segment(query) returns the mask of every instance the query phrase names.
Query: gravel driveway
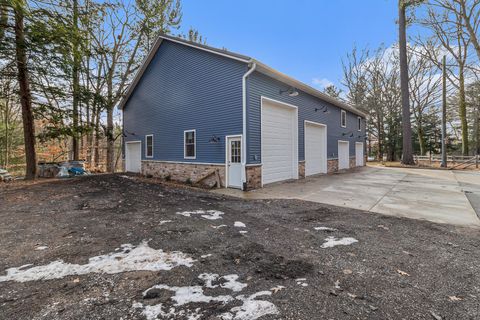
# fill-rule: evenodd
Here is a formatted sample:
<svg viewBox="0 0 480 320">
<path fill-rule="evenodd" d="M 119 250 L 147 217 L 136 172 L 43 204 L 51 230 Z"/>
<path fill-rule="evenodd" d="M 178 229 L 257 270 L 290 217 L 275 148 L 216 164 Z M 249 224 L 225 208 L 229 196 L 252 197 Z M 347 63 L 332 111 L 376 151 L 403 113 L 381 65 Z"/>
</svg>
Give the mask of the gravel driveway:
<svg viewBox="0 0 480 320">
<path fill-rule="evenodd" d="M 0 185 L 0 319 L 254 319 L 480 319 L 480 230 L 386 216 L 350 209 L 297 200 L 244 200 L 161 183 L 153 180 L 121 175 L 101 175 L 69 180 Z"/>
</svg>

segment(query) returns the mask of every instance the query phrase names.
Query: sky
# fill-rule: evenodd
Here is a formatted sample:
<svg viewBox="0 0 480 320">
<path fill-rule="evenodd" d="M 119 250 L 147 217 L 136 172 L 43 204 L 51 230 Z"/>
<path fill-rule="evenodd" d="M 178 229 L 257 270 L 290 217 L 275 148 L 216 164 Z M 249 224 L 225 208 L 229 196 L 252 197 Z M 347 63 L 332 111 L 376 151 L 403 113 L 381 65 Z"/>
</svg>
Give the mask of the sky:
<svg viewBox="0 0 480 320">
<path fill-rule="evenodd" d="M 341 86 L 342 72 L 341 59 L 356 46 L 360 48 L 368 47 L 373 49 L 383 44 L 388 47 L 397 41 L 398 34 L 396 22 L 398 13 L 397 0 L 234 0 L 182 0 L 183 12 L 182 31 L 186 33 L 190 27 L 197 29 L 206 39 L 208 45 L 220 48 L 224 47 L 231 51 L 253 57 L 274 68 L 318 89 L 330 84 Z"/>
</svg>

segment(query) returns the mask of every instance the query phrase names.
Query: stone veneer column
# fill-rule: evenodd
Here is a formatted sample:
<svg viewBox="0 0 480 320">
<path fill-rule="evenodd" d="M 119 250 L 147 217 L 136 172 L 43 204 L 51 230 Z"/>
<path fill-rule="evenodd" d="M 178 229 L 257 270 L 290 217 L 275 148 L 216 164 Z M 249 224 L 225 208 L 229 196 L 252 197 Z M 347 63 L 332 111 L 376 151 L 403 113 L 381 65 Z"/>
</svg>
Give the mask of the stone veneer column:
<svg viewBox="0 0 480 320">
<path fill-rule="evenodd" d="M 304 179 L 306 177 L 305 172 L 305 161 L 299 161 L 298 166 L 298 173 L 299 179 Z"/>
<path fill-rule="evenodd" d="M 248 190 L 258 189 L 262 187 L 262 166 L 260 165 L 251 165 L 246 167 L 247 191 Z"/>
</svg>

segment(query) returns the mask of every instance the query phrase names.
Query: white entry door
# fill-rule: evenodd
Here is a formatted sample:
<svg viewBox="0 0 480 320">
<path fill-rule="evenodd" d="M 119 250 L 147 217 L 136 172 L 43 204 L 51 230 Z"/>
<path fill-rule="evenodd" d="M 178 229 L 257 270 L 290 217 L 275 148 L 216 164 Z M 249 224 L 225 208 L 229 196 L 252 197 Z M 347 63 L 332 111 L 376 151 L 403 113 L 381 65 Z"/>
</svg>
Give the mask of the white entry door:
<svg viewBox="0 0 480 320">
<path fill-rule="evenodd" d="M 307 176 L 322 173 L 327 173 L 327 127 L 321 124 L 310 122 L 305 122 L 305 175 Z"/>
<path fill-rule="evenodd" d="M 355 147 L 356 162 L 356 166 L 364 166 L 364 144 L 361 142 L 356 142 Z"/>
<path fill-rule="evenodd" d="M 125 147 L 125 168 L 127 172 L 141 173 L 141 142 L 137 141 L 134 142 L 126 142 Z"/>
<path fill-rule="evenodd" d="M 338 164 L 339 170 L 346 169 L 350 168 L 349 167 L 349 142 L 347 141 L 338 141 Z"/>
<path fill-rule="evenodd" d="M 227 179 L 228 187 L 238 188 L 242 188 L 242 170 L 241 147 L 241 137 L 227 137 Z"/>
<path fill-rule="evenodd" d="M 297 111 L 295 107 L 267 99 L 262 99 L 261 122 L 262 182 L 265 184 L 291 179 L 298 179 L 298 132 Z"/>
</svg>

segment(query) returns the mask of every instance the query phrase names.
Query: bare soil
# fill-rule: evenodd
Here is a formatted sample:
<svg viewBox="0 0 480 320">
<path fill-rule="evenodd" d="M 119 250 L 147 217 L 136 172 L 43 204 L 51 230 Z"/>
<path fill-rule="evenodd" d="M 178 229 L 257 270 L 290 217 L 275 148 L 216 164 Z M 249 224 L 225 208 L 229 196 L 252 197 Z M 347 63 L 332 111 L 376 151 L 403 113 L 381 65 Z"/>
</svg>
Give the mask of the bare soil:
<svg viewBox="0 0 480 320">
<path fill-rule="evenodd" d="M 41 266 L 60 259 L 68 263 L 85 264 L 92 257 L 111 252 L 125 243 L 136 245 L 147 239 L 150 247 L 167 251 L 181 251 L 196 260 L 190 268 L 181 266 L 168 271 L 135 271 L 113 274 L 94 273 L 68 276 L 58 279 L 21 282 L 10 281 L 0 282 L 0 319 L 146 319 L 140 309 L 132 307 L 136 301 L 150 306 L 161 302 L 167 307 L 175 307 L 171 292 L 164 291 L 145 298 L 141 293 L 154 285 L 191 286 L 199 284 L 198 275 L 202 273 L 237 274 L 240 282 L 248 285 L 241 293 L 247 295 L 281 286 L 286 288 L 271 291 L 271 296 L 261 297 L 277 306 L 279 314 L 263 315 L 262 319 L 480 319 L 480 230 L 385 216 L 349 209 L 293 200 L 242 200 L 209 193 L 201 190 L 159 183 L 150 179 L 117 175 L 99 175 L 80 178 L 33 183 L 13 183 L 0 185 L 0 277 L 9 268 L 30 264 Z M 189 309 L 201 308 L 201 319 L 215 319 L 239 303 L 235 301 L 227 304 L 216 302 L 187 305 Z M 187 217 L 175 214 L 184 210 L 223 210 L 222 220 L 208 220 L 197 216 Z M 321 248 L 326 237 L 354 237 L 358 242 L 350 245 Z M 245 223 L 247 233 L 241 234 L 234 224 L 235 220 Z M 321 226 L 337 229 L 333 231 L 314 230 Z M 164 319 L 188 319 L 179 314 Z M 208 293 L 213 296 L 224 292 L 209 289 Z M 49 246 L 44 250 L 35 250 L 39 246 Z M 223 228 L 212 228 L 221 224 L 228 225 Z"/>
</svg>

